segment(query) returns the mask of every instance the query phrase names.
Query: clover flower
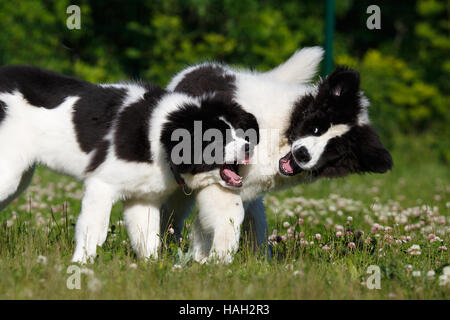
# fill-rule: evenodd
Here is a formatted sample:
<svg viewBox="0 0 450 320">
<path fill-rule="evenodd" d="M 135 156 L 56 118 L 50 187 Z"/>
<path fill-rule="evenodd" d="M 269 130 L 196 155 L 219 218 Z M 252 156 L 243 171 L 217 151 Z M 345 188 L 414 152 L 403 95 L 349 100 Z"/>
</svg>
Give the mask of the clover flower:
<svg viewBox="0 0 450 320">
<path fill-rule="evenodd" d="M 408 253 L 411 255 L 417 255 L 417 256 L 421 254 L 421 249 L 419 245 L 413 245 L 408 249 Z"/>
</svg>

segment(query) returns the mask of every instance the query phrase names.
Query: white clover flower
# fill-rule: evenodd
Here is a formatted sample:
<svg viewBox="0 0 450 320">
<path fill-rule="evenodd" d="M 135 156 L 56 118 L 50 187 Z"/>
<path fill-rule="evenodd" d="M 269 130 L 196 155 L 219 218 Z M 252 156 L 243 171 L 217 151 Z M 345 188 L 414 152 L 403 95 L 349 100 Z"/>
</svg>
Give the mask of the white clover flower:
<svg viewBox="0 0 450 320">
<path fill-rule="evenodd" d="M 413 271 L 412 274 L 413 277 L 420 277 L 421 275 L 421 271 Z"/>
<path fill-rule="evenodd" d="M 417 255 L 417 256 L 421 254 L 421 249 L 419 245 L 413 245 L 408 249 L 408 253 L 411 255 Z"/>
<path fill-rule="evenodd" d="M 320 240 L 321 238 L 321 234 L 317 233 L 316 235 L 315 233 L 315 238 L 316 240 Z"/>
<path fill-rule="evenodd" d="M 176 271 L 177 270 L 182 269 L 182 266 L 180 264 L 176 264 L 172 267 L 172 271 Z"/>
<path fill-rule="evenodd" d="M 37 258 L 37 263 L 42 265 L 46 265 L 47 263 L 47 258 L 45 256 L 39 255 Z"/>
<path fill-rule="evenodd" d="M 450 285 L 450 276 L 445 274 L 444 274 L 440 276 L 439 277 L 439 285 L 442 286 Z"/>
<path fill-rule="evenodd" d="M 443 274 L 449 276 L 450 276 L 450 266 L 447 266 L 443 268 Z"/>
<path fill-rule="evenodd" d="M 355 243 L 354 242 L 350 242 L 349 244 L 348 242 L 348 248 L 353 249 L 357 248 L 356 247 Z"/>
<path fill-rule="evenodd" d="M 88 280 L 88 290 L 92 291 L 93 292 L 97 292 L 101 289 L 102 285 L 102 282 L 98 279 L 94 277 L 93 277 Z"/>
<path fill-rule="evenodd" d="M 135 263 L 133 263 L 128 266 L 130 269 L 137 269 L 137 264 Z"/>
<path fill-rule="evenodd" d="M 289 228 L 290 227 L 290 223 L 286 221 L 284 222 L 283 223 L 283 227 L 285 228 Z"/>
<path fill-rule="evenodd" d="M 336 233 L 336 237 L 340 238 L 341 236 L 342 238 L 343 234 L 341 231 L 337 231 Z"/>
<path fill-rule="evenodd" d="M 433 270 L 429 270 L 426 275 L 429 280 L 430 280 L 434 279 L 435 275 L 435 271 Z"/>
<path fill-rule="evenodd" d="M 88 268 L 84 267 L 83 268 L 82 267 L 80 271 L 82 275 L 83 274 L 84 274 L 90 277 L 94 277 L 94 271 Z"/>
</svg>

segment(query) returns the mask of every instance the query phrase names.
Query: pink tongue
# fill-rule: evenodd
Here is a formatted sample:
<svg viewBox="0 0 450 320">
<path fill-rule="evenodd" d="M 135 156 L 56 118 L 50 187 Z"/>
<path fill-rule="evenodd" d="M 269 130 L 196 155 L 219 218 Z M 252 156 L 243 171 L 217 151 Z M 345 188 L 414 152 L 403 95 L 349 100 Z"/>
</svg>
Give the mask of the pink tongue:
<svg viewBox="0 0 450 320">
<path fill-rule="evenodd" d="M 283 160 L 282 163 L 282 167 L 285 172 L 289 173 L 293 173 L 293 169 L 291 165 L 290 160 Z"/>
<path fill-rule="evenodd" d="M 229 169 L 225 169 L 227 168 L 223 169 L 223 173 L 228 177 L 234 180 L 241 180 L 241 177 L 238 175 L 233 171 Z"/>
</svg>

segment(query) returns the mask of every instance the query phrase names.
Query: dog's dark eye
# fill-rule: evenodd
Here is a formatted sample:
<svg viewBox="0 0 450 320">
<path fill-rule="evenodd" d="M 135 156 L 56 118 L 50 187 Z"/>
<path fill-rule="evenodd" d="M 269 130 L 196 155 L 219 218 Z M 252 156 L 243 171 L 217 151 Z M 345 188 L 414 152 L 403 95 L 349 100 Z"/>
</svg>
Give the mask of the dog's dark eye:
<svg viewBox="0 0 450 320">
<path fill-rule="evenodd" d="M 320 131 L 318 127 L 314 127 L 313 131 L 313 135 L 317 135 L 316 136 L 320 134 Z"/>
</svg>

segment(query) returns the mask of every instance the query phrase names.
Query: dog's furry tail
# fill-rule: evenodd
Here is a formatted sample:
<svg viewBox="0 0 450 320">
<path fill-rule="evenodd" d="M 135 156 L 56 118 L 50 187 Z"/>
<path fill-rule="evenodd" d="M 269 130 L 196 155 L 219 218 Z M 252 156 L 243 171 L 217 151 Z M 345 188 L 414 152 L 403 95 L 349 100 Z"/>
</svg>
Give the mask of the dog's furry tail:
<svg viewBox="0 0 450 320">
<path fill-rule="evenodd" d="M 316 46 L 314 47 L 307 47 L 297 51 L 285 62 L 277 67 L 265 73 L 265 75 L 279 81 L 291 83 L 309 83 L 317 73 L 319 64 L 323 58 L 324 50 L 320 47 Z"/>
</svg>

